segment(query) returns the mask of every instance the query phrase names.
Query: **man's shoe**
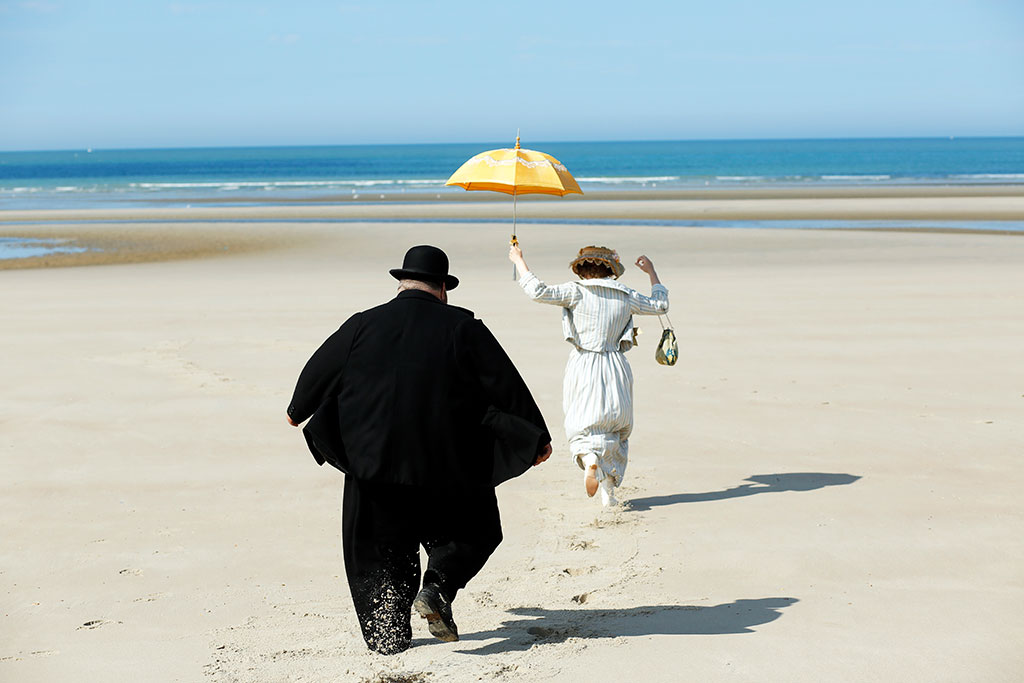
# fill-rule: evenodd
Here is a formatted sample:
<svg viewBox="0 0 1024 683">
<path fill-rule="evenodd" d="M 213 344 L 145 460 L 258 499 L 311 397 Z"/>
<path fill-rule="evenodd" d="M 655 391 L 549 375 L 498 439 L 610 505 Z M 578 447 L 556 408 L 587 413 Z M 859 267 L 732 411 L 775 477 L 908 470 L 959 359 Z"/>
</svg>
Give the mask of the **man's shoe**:
<svg viewBox="0 0 1024 683">
<path fill-rule="evenodd" d="M 451 605 L 435 584 L 425 584 L 413 601 L 413 608 L 419 615 L 427 620 L 430 633 L 441 641 L 448 642 L 454 642 L 459 640 L 458 630 L 452 615 Z"/>
</svg>

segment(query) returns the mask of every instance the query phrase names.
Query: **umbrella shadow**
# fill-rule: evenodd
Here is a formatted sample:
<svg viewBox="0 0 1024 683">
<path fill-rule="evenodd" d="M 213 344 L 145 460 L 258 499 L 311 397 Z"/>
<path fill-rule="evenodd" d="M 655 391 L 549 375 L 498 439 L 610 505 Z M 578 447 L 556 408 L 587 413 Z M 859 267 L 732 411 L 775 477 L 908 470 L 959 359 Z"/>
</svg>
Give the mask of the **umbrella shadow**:
<svg viewBox="0 0 1024 683">
<path fill-rule="evenodd" d="M 744 480 L 754 482 L 719 491 L 698 493 L 682 493 L 633 499 L 627 502 L 630 509 L 639 511 L 648 510 L 654 507 L 683 503 L 706 502 L 769 493 L 814 490 L 830 486 L 847 485 L 859 480 L 861 476 L 841 473 L 783 473 L 779 474 L 754 475 Z"/>
<path fill-rule="evenodd" d="M 781 610 L 797 602 L 795 597 L 768 597 L 757 599 L 738 599 L 730 603 L 708 606 L 670 605 L 641 606 L 624 609 L 566 609 L 552 610 L 534 607 L 511 608 L 506 612 L 518 618 L 507 619 L 496 629 L 463 635 L 460 642 L 502 639 L 476 648 L 456 650 L 465 654 L 488 655 L 529 649 L 535 645 L 561 643 L 571 638 L 608 639 L 626 636 L 672 635 L 714 635 L 752 633 L 755 627 L 774 621 L 782 615 Z"/>
</svg>

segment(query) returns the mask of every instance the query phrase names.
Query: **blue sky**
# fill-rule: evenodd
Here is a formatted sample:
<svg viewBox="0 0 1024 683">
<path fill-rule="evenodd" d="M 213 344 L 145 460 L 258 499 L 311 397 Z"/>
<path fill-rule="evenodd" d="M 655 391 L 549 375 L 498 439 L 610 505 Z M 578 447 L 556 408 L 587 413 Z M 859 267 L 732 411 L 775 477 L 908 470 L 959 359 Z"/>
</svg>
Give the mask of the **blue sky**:
<svg viewBox="0 0 1024 683">
<path fill-rule="evenodd" d="M 524 0 L 517 3 L 378 2 L 196 2 L 56 0 L 0 1 L 0 150 L 82 148 L 490 141 L 511 138 L 518 126 L 533 141 L 744 138 L 1024 135 L 1024 3 L 1020 0 L 850 0 L 567 2 Z"/>
</svg>

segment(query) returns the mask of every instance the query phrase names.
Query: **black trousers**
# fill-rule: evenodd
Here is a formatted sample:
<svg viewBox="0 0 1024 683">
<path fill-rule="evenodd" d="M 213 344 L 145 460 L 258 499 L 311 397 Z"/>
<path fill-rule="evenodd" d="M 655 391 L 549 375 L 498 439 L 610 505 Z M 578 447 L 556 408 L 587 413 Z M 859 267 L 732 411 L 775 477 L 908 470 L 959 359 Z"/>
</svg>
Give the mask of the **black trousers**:
<svg viewBox="0 0 1024 683">
<path fill-rule="evenodd" d="M 342 510 L 342 542 L 347 579 L 364 639 L 370 649 L 387 654 L 406 650 L 411 642 L 411 605 L 419 589 L 421 576 L 419 546 L 424 546 L 428 557 L 427 568 L 422 577 L 425 583 L 435 583 L 450 601 L 477 574 L 502 539 L 498 506 L 493 488 L 447 491 L 419 487 L 364 482 L 346 474 Z"/>
</svg>

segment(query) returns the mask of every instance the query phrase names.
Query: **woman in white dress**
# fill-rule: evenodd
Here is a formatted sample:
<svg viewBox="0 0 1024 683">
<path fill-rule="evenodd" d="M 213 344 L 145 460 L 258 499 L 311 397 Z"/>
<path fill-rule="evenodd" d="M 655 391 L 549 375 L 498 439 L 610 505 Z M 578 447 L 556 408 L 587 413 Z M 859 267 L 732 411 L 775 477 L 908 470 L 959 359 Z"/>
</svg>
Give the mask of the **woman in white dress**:
<svg viewBox="0 0 1024 683">
<path fill-rule="evenodd" d="M 604 247 L 589 246 L 581 249 L 569 267 L 581 280 L 548 286 L 529 270 L 520 247 L 512 245 L 508 257 L 523 273 L 519 284 L 533 301 L 562 306 L 564 339 L 572 344 L 563 379 L 564 426 L 573 458 L 584 473 L 585 491 L 592 498 L 600 490 L 603 506 L 615 505 L 614 488 L 621 485 L 628 460 L 628 441 L 633 425 L 632 391 L 633 379 L 630 366 L 624 355 L 635 343 L 633 314 L 665 314 L 669 309 L 668 291 L 661 283 L 650 260 L 645 255 L 636 259 L 636 265 L 650 277 L 652 291 L 649 297 L 615 281 L 625 271 L 616 252 Z"/>
</svg>

